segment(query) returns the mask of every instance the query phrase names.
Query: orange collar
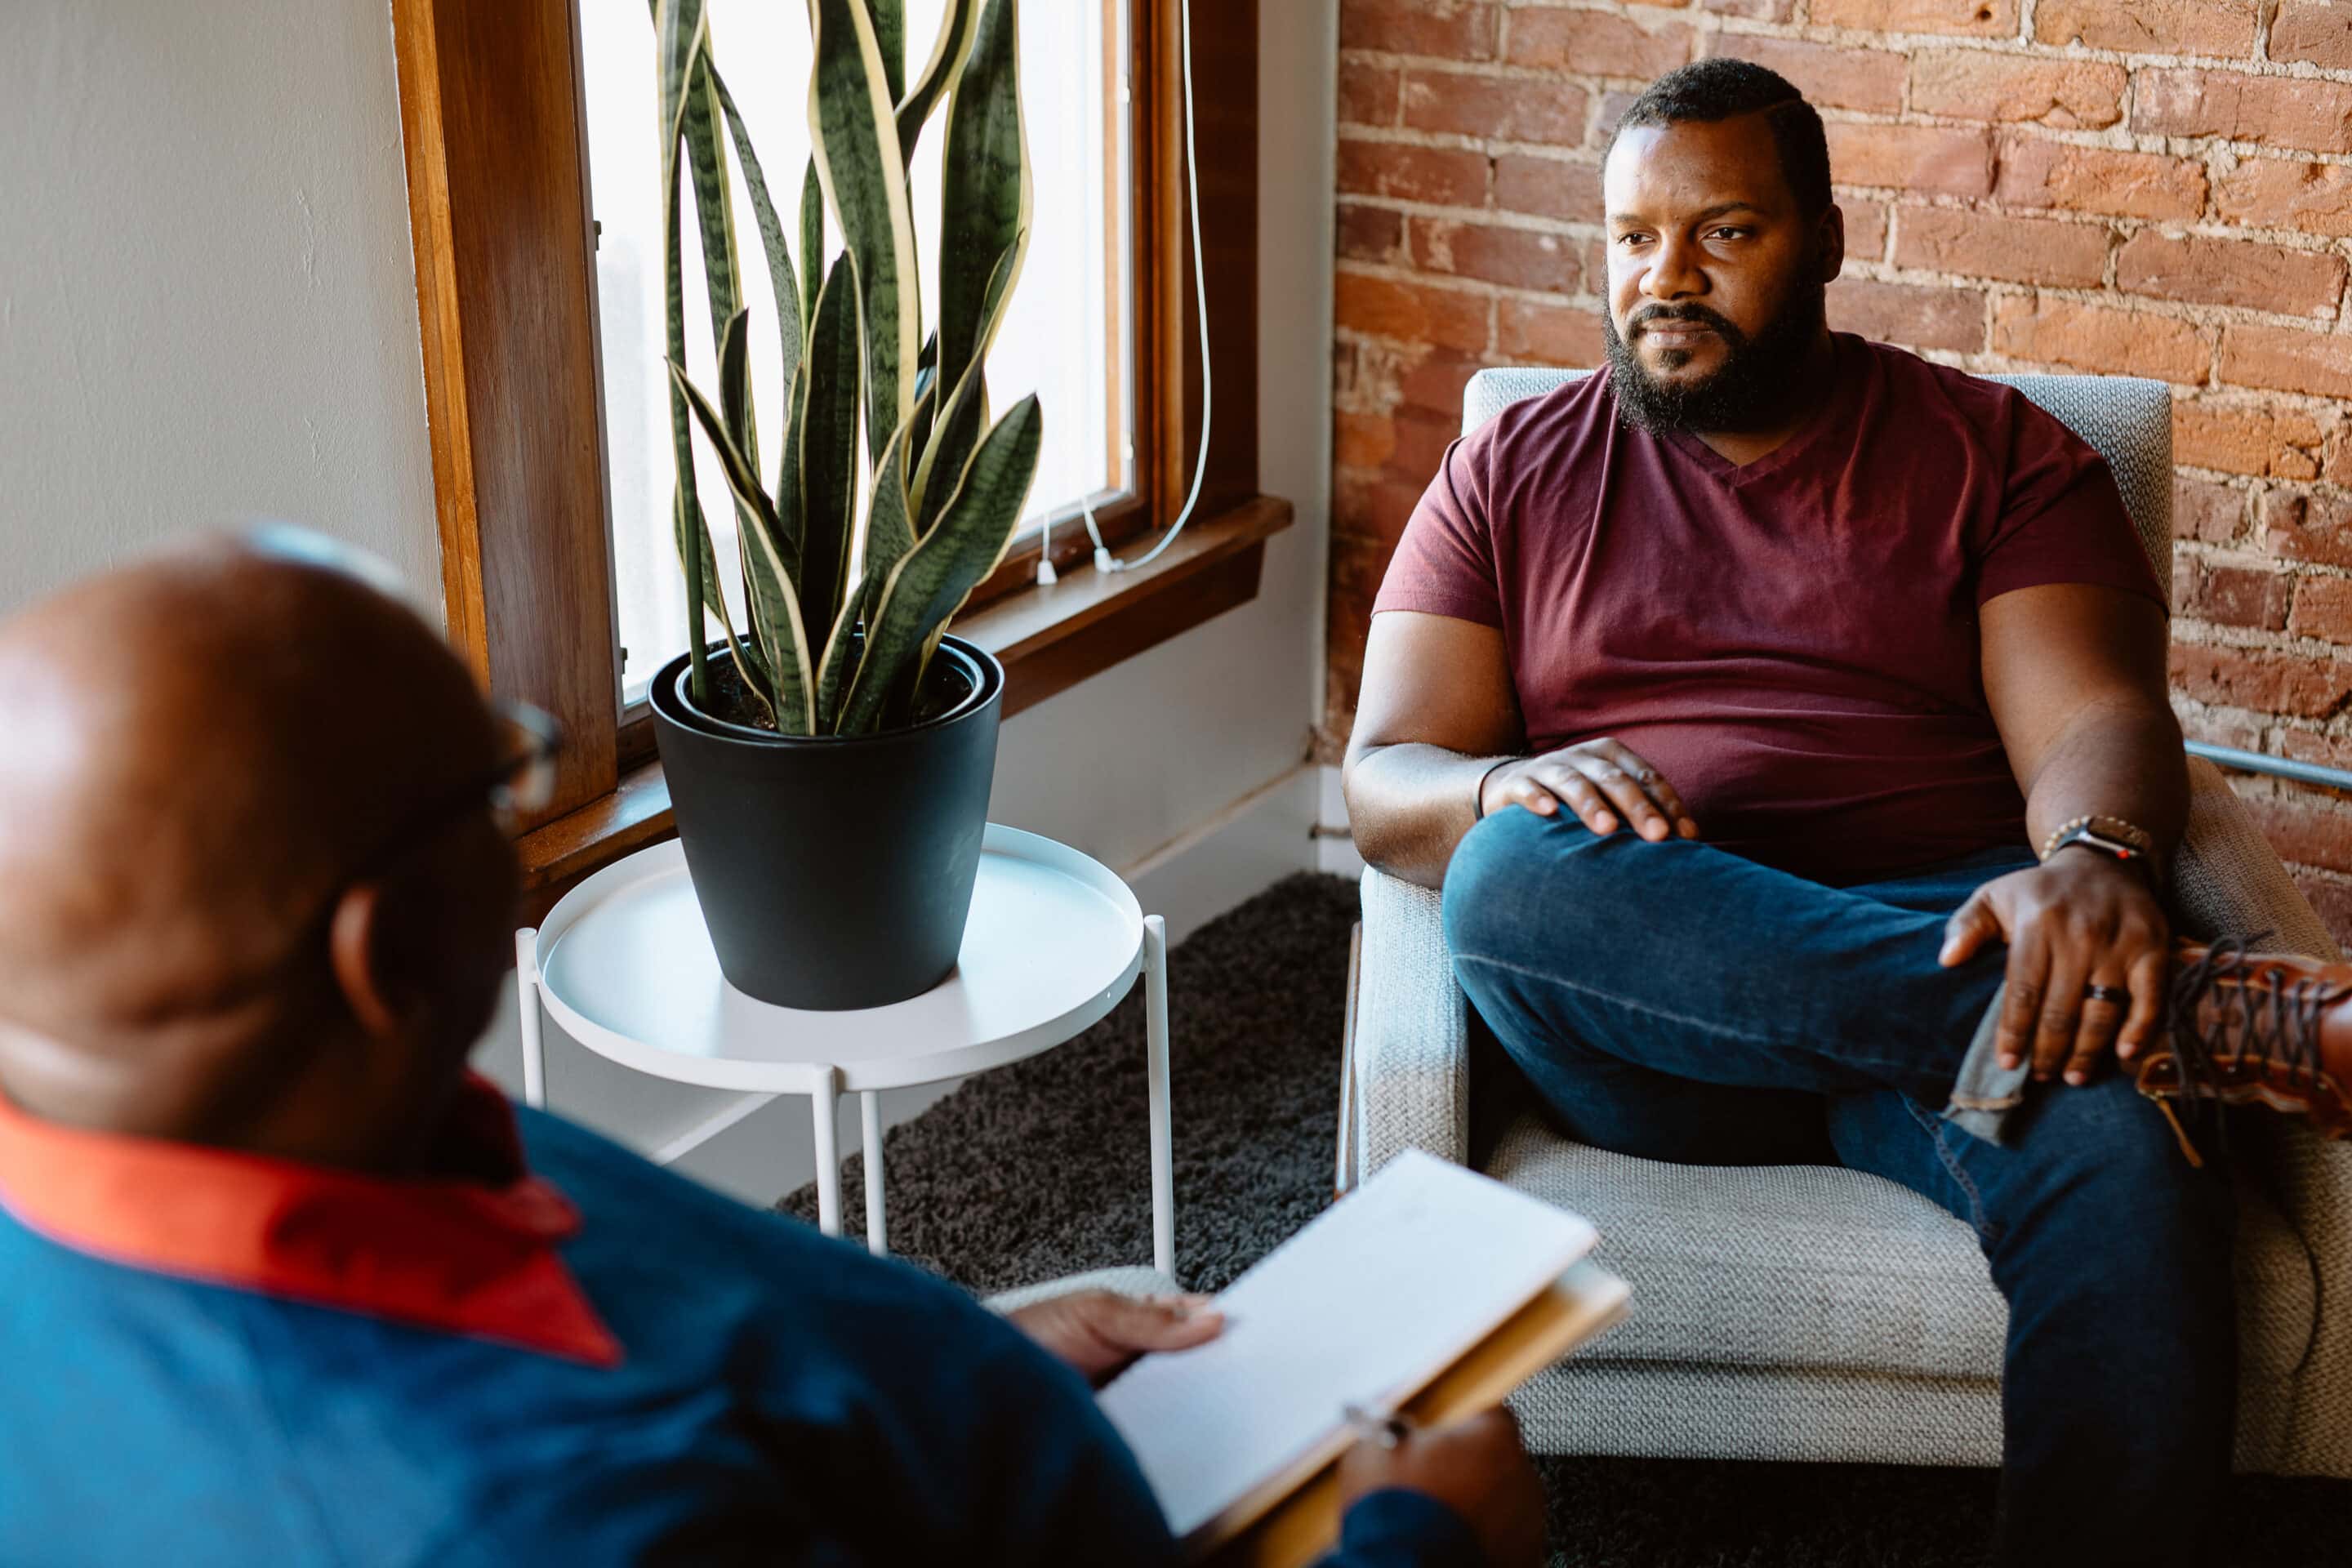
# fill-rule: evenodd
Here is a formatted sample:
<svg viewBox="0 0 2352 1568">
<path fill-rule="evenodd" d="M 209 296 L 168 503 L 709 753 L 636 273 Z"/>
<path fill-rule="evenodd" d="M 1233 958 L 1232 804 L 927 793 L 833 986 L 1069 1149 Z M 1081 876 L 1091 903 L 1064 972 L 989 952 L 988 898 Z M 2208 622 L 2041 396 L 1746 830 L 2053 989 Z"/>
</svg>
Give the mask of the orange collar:
<svg viewBox="0 0 2352 1568">
<path fill-rule="evenodd" d="M 476 1337 L 603 1367 L 619 1364 L 622 1352 L 555 1249 L 580 1228 L 580 1215 L 559 1191 L 524 1168 L 511 1110 L 493 1085 L 469 1076 L 452 1120 L 461 1138 L 515 1173 L 504 1185 L 449 1179 L 393 1180 L 186 1143 L 91 1132 L 38 1121 L 0 1098 L 0 1208 L 61 1246 L 133 1268 L 369 1315 L 426 1329 Z"/>
</svg>

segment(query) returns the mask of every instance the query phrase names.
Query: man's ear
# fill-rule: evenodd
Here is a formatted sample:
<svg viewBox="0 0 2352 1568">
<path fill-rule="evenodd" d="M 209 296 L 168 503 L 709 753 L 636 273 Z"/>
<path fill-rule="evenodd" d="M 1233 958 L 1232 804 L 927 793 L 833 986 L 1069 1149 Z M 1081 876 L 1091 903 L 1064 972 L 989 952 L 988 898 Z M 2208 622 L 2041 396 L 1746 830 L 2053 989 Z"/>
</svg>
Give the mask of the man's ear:
<svg viewBox="0 0 2352 1568">
<path fill-rule="evenodd" d="M 383 957 L 384 900 L 382 887 L 374 882 L 360 882 L 346 889 L 338 900 L 330 923 L 329 946 L 331 964 L 339 989 L 357 1023 L 371 1036 L 385 1039 L 401 1028 L 400 1009 L 389 985 Z"/>
<path fill-rule="evenodd" d="M 1842 274 L 1845 253 L 1845 231 L 1842 207 L 1833 203 L 1825 211 L 1820 221 L 1816 242 L 1819 248 L 1819 280 L 1824 286 L 1833 281 Z"/>
</svg>

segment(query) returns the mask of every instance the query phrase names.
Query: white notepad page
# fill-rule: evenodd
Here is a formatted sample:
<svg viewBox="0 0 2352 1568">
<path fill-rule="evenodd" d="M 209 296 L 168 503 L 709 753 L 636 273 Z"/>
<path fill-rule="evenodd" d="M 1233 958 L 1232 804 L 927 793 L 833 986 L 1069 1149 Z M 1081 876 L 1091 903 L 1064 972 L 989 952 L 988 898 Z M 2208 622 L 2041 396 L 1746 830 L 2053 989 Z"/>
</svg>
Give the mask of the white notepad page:
<svg viewBox="0 0 2352 1568">
<path fill-rule="evenodd" d="M 1344 1403 L 1383 1408 L 1416 1392 L 1519 1310 L 1597 1244 L 1588 1221 L 1420 1151 L 1406 1152 L 1236 1280 L 1216 1300 L 1228 1321 L 1220 1338 L 1190 1351 L 1147 1356 L 1102 1392 L 1100 1405 L 1136 1454 L 1177 1538 L 1189 1540 L 1237 1504 L 1277 1482 L 1302 1482 L 1345 1445 Z"/>
</svg>

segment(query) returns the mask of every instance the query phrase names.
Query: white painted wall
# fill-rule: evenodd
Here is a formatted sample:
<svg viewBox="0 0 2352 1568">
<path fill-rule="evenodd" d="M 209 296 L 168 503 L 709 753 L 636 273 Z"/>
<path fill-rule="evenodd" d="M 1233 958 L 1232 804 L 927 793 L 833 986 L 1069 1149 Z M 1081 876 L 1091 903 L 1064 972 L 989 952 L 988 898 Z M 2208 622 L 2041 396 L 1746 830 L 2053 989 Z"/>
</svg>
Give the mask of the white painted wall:
<svg viewBox="0 0 2352 1568">
<path fill-rule="evenodd" d="M 387 0 L 5 0 L 0 8 L 0 612 L 189 525 L 276 516 L 313 523 L 383 553 L 427 595 L 437 595 L 438 564 L 395 79 Z"/>
<path fill-rule="evenodd" d="M 439 574 L 389 16 L 386 1 L 5 0 L 0 6 L 0 158 L 16 175 L 0 205 L 0 611 L 194 522 L 272 515 L 314 523 L 380 552 L 430 596 Z M 1318 778 L 1302 765 L 1322 694 L 1322 604 L 1328 521 L 1334 0 L 1262 0 L 1259 402 L 1263 485 L 1297 503 L 1297 523 L 1271 543 L 1260 598 L 1007 722 L 992 816 L 1073 843 L 1135 877 L 1147 907 L 1168 914 L 1175 936 L 1290 871 L 1313 866 Z M 698 1120 L 724 1098 L 649 1082 L 566 1044 L 551 1044 L 550 1081 L 558 1107 L 648 1147 Z M 772 1197 L 809 1172 L 805 1122 L 794 1101 L 762 1111 L 709 1144 L 685 1167 L 746 1196 Z M 483 1065 L 509 1083 L 518 1079 L 510 1011 L 483 1046 Z M 894 1098 L 894 1119 L 924 1101 Z"/>
</svg>

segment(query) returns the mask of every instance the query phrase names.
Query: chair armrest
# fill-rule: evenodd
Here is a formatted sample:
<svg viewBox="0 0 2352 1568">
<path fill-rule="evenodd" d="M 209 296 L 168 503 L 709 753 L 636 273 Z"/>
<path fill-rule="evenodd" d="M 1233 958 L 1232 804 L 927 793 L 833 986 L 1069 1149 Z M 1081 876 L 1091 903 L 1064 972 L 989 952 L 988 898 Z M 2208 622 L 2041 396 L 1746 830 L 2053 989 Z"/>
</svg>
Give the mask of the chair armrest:
<svg viewBox="0 0 2352 1568">
<path fill-rule="evenodd" d="M 2309 1349 L 2296 1374 L 2283 1458 L 2278 1467 L 2282 1473 L 2352 1477 L 2352 1425 L 2345 1416 L 2352 1403 L 2352 1142 L 2324 1141 L 2297 1122 L 2273 1118 L 2264 1139 L 2273 1193 L 2310 1257 L 2316 1287 L 2316 1310 Z"/>
<path fill-rule="evenodd" d="M 1138 1266 L 1107 1268 L 1034 1284 L 988 1298 L 982 1305 L 1002 1316 L 1035 1303 L 1087 1289 L 1106 1289 L 1120 1295 L 1134 1297 L 1180 1293 L 1178 1282 L 1152 1268 Z"/>
<path fill-rule="evenodd" d="M 1368 1176 L 1407 1148 L 1419 1148 L 1457 1163 L 1468 1157 L 1468 1084 L 1469 1042 L 1467 1003 L 1454 978 L 1442 921 L 1439 894 L 1369 868 L 1361 879 L 1362 942 L 1352 1060 L 1356 1180 Z"/>
<path fill-rule="evenodd" d="M 2308 1352 L 2299 1371 L 2280 1468 L 2286 1472 L 2352 1477 L 2352 1426 L 2343 1417 L 2352 1400 L 2352 1143 L 2326 1142 L 2289 1119 L 2264 1119 L 2262 1140 L 2274 1197 L 2309 1253 L 2316 1286 L 2317 1312 Z M 2202 758 L 2190 758 L 2192 797 L 2189 826 L 2171 873 L 2171 904 L 2179 931 L 2193 938 L 2271 931 L 2263 946 L 2335 959 L 2337 946 L 2218 768 Z"/>
<path fill-rule="evenodd" d="M 2341 955 L 2328 931 L 2286 874 L 2284 866 L 2218 768 L 2202 758 L 2189 758 L 2192 795 L 2188 827 L 2170 872 L 2172 910 L 2182 933 L 2201 941 L 2226 934 L 2251 935 L 2268 931 L 2263 947 L 2332 959 Z"/>
</svg>

